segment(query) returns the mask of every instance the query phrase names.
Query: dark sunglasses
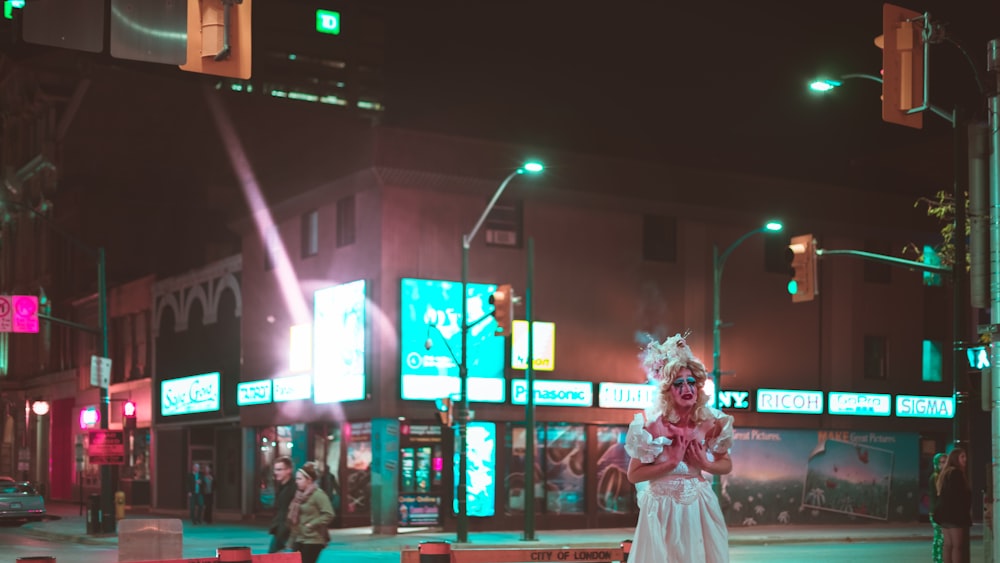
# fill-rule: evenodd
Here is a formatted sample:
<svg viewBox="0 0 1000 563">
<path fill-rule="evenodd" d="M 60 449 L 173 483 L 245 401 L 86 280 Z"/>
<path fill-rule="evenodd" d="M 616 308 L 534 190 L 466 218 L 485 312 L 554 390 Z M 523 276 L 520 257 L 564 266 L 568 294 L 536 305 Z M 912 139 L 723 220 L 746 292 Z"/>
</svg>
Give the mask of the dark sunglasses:
<svg viewBox="0 0 1000 563">
<path fill-rule="evenodd" d="M 672 384 L 674 388 L 680 389 L 686 384 L 693 388 L 697 387 L 697 379 L 693 377 L 687 377 L 689 378 L 679 379 L 675 380 Z"/>
</svg>

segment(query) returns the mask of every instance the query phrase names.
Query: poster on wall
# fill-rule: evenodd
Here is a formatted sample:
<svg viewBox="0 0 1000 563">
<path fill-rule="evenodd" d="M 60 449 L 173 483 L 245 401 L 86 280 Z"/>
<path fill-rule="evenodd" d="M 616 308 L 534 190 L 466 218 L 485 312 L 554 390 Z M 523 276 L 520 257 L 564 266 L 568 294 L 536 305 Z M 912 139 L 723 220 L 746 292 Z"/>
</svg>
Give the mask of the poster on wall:
<svg viewBox="0 0 1000 563">
<path fill-rule="evenodd" d="M 836 431 L 736 428 L 732 450 L 734 468 L 732 473 L 722 477 L 722 499 L 728 524 L 737 526 L 766 525 L 854 523 L 882 521 L 910 522 L 917 520 L 919 499 L 923 488 L 919 480 L 919 436 L 915 433 L 891 432 Z"/>
<path fill-rule="evenodd" d="M 468 448 L 467 459 L 468 464 L 466 481 L 467 515 L 477 517 L 487 517 L 495 515 L 496 483 L 496 423 L 478 422 L 469 422 L 467 429 Z M 456 481 L 453 496 L 453 510 L 458 513 L 458 492 Z M 460 471 L 459 456 L 457 452 L 454 456 L 453 474 L 457 475 Z"/>
<path fill-rule="evenodd" d="M 632 513 L 636 508 L 636 496 L 634 487 L 627 479 L 627 469 L 630 459 L 625 450 L 627 427 L 618 425 L 597 426 L 597 470 L 595 482 L 597 490 L 596 497 L 598 510 L 605 513 L 622 514 Z"/>
</svg>

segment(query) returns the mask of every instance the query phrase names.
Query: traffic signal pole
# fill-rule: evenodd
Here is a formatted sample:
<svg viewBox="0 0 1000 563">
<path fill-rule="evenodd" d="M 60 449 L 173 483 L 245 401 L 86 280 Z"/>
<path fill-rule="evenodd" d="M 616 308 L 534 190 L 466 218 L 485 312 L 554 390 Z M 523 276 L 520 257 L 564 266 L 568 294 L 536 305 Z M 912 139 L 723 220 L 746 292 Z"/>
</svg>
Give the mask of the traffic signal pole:
<svg viewBox="0 0 1000 563">
<path fill-rule="evenodd" d="M 991 366 L 1000 366 L 1000 347 L 996 343 L 998 328 L 1000 324 L 1000 129 L 1000 119 L 997 114 L 1000 110 L 1000 96 L 997 88 L 1000 84 L 1000 39 L 993 39 L 988 43 L 987 54 L 987 68 L 993 81 L 988 98 L 988 114 L 990 137 L 989 171 L 990 231 L 990 283 L 989 287 L 990 301 L 990 333 L 994 343 L 990 347 L 990 356 Z M 991 561 L 1000 561 L 1000 530 L 998 526 L 1000 520 L 997 516 L 1000 479 L 998 464 L 1000 457 L 1000 396 L 1000 369 L 995 367 L 990 370 L 991 411 L 991 468 L 992 492 L 989 509 L 992 519 L 989 531 L 991 539 L 991 552 L 987 554 Z"/>
</svg>

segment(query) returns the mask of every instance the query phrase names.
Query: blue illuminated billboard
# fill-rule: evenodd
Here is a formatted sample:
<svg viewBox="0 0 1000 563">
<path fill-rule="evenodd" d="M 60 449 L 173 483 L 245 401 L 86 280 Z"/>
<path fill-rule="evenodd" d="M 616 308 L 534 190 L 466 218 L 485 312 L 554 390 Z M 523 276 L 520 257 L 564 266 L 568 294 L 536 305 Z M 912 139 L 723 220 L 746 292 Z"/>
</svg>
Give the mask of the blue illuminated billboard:
<svg viewBox="0 0 1000 563">
<path fill-rule="evenodd" d="M 408 400 L 431 400 L 460 393 L 459 368 L 458 361 L 461 356 L 461 283 L 449 281 L 403 278 L 401 282 L 400 323 L 401 397 Z M 468 329 L 467 341 L 468 359 L 468 396 L 471 401 L 500 403 L 505 401 L 504 358 L 504 337 L 495 335 L 496 321 L 491 315 L 493 308 L 488 299 L 497 285 L 469 283 L 467 287 L 468 318 L 476 324 Z"/>
<path fill-rule="evenodd" d="M 313 352 L 313 399 L 317 404 L 365 399 L 366 389 L 365 383 L 366 303 L 366 284 L 364 279 L 315 291 L 314 297 Z"/>
<path fill-rule="evenodd" d="M 468 422 L 467 431 L 468 444 L 467 462 L 468 466 L 467 477 L 467 516 L 486 517 L 494 516 L 496 491 L 496 424 L 487 422 Z M 457 451 L 454 456 L 454 476 L 460 473 L 460 457 Z M 458 490 L 456 481 L 453 499 L 453 510 L 458 513 Z"/>
</svg>

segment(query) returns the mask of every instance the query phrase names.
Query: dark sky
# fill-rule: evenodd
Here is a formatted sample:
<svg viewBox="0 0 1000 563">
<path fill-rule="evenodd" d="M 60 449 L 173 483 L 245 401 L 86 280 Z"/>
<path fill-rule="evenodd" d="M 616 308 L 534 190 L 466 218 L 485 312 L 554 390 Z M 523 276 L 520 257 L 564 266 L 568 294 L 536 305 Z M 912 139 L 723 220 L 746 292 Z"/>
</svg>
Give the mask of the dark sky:
<svg viewBox="0 0 1000 563">
<path fill-rule="evenodd" d="M 952 136 L 948 123 L 928 113 L 923 132 L 881 122 L 880 89 L 877 83 L 856 79 L 834 93 L 819 97 L 806 89 L 813 76 L 881 72 L 881 52 L 872 42 L 881 31 L 881 1 L 800 2 L 680 2 L 673 0 L 620 0 L 613 2 L 550 0 L 475 1 L 392 2 L 388 39 L 388 123 L 406 126 L 586 152 L 706 165 L 761 173 L 882 185 L 885 167 L 902 170 L 904 184 L 950 178 Z M 949 35 L 962 44 L 980 74 L 984 74 L 987 38 L 1000 36 L 1000 2 L 976 0 L 899 3 L 946 23 Z M 978 107 L 982 104 L 973 67 L 956 45 L 946 41 L 931 47 L 931 102 L 950 111 L 956 103 Z M 886 188 L 911 190 L 910 185 Z"/>
</svg>

